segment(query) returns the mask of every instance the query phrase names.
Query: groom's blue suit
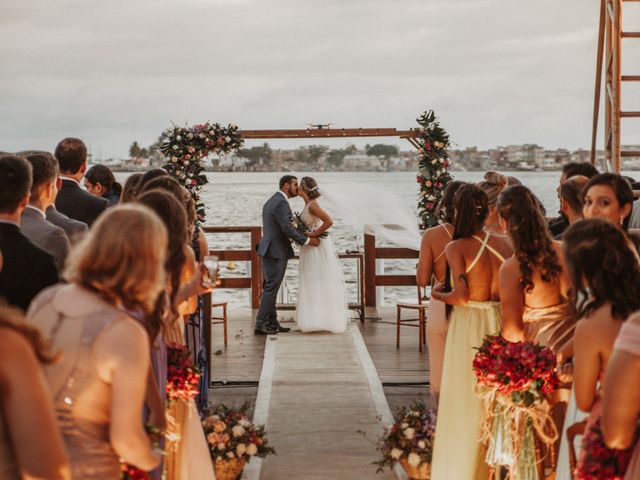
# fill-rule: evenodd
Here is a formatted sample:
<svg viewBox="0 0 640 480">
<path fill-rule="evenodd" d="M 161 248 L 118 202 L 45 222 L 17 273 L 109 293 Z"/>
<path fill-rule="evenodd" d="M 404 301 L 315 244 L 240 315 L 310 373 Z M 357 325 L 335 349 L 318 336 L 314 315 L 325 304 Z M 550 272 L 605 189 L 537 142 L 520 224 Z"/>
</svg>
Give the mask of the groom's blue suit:
<svg viewBox="0 0 640 480">
<path fill-rule="evenodd" d="M 291 240 L 303 245 L 309 240 L 291 225 L 291 210 L 286 195 L 279 190 L 264 204 L 262 212 L 263 226 L 263 235 L 258 247 L 258 253 L 262 258 L 264 281 L 264 286 L 256 319 L 256 330 L 277 332 L 278 328 L 276 306 L 276 297 L 285 274 L 288 260 L 294 256 Z"/>
</svg>

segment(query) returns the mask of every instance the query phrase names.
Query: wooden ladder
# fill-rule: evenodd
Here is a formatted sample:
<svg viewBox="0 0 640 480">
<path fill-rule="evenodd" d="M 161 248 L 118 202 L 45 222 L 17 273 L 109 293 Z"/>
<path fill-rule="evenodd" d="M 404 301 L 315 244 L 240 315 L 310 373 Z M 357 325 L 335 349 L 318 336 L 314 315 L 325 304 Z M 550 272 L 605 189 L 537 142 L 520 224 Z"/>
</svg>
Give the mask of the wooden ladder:
<svg viewBox="0 0 640 480">
<path fill-rule="evenodd" d="M 621 106 L 621 100 L 622 82 L 640 82 L 640 75 L 622 75 L 621 71 L 622 59 L 622 39 L 640 39 L 640 32 L 622 31 L 622 3 L 633 2 L 640 3 L 640 0 L 601 0 L 598 47 L 596 69 L 591 154 L 591 163 L 596 164 L 596 141 L 599 118 L 599 113 L 602 77 L 605 71 L 605 135 L 606 169 L 620 172 L 622 158 L 635 157 L 640 157 L 640 150 L 621 150 L 621 142 L 620 127 L 622 118 L 640 117 L 640 111 L 622 111 Z"/>
</svg>

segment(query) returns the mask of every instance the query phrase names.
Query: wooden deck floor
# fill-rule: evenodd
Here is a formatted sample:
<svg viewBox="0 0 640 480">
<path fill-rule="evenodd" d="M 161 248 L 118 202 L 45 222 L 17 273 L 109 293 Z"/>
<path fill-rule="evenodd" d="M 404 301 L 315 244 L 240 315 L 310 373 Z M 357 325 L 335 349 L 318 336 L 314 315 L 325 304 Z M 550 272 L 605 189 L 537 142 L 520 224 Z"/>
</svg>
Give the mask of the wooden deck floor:
<svg viewBox="0 0 640 480">
<path fill-rule="evenodd" d="M 395 338 L 395 307 L 381 307 L 376 310 L 368 309 L 364 325 L 357 321 L 366 345 L 378 372 L 383 385 L 406 385 L 425 386 L 428 380 L 428 356 L 426 347 L 421 354 L 418 349 L 418 328 L 403 325 L 401 332 L 401 341 L 400 350 L 396 349 Z M 254 384 L 258 382 L 261 370 L 266 337 L 253 334 L 253 318 L 256 312 L 249 309 L 239 309 L 229 305 L 228 332 L 228 346 L 224 348 L 222 325 L 212 325 L 211 381 L 214 389 L 217 385 L 232 384 Z M 289 327 L 296 324 L 286 322 L 292 315 L 291 311 L 280 312 L 282 325 Z"/>
</svg>

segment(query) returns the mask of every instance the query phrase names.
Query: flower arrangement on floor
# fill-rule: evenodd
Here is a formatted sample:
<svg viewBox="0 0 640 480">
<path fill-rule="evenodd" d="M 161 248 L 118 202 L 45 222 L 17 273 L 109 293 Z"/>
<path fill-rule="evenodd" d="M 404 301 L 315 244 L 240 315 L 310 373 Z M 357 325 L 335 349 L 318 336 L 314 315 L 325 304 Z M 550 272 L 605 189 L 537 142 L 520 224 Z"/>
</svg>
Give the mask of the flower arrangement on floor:
<svg viewBox="0 0 640 480">
<path fill-rule="evenodd" d="M 556 371 L 556 357 L 549 348 L 530 342 L 509 342 L 500 336 L 486 336 L 473 359 L 473 367 L 478 384 L 477 389 L 478 393 L 484 400 L 484 414 L 482 430 L 482 441 L 488 445 L 486 463 L 494 467 L 507 466 L 513 479 L 526 480 L 538 479 L 537 461 L 535 453 L 535 436 L 548 446 L 553 445 L 559 436 L 553 420 L 549 415 L 545 397 L 555 391 L 560 384 Z"/>
<path fill-rule="evenodd" d="M 199 392 L 199 380 L 201 375 L 200 371 L 194 363 L 188 348 L 184 345 L 174 343 L 167 345 L 167 361 L 168 365 L 166 390 L 168 401 L 171 402 L 180 399 L 187 401 L 196 397 Z"/>
<path fill-rule="evenodd" d="M 265 426 L 255 426 L 248 418 L 246 413 L 251 403 L 246 402 L 237 411 L 222 404 L 211 409 L 202 421 L 203 428 L 213 463 L 217 480 L 234 480 L 244 468 L 244 464 L 250 461 L 252 457 L 264 457 L 270 454 L 275 454 L 275 449 L 269 446 L 265 434 Z"/>
<path fill-rule="evenodd" d="M 382 472 L 385 467 L 393 468 L 396 462 L 400 463 L 412 479 L 429 479 L 436 425 L 436 411 L 425 407 L 423 403 L 418 401 L 408 408 L 404 407 L 398 410 L 396 417 L 397 421 L 392 425 L 385 428 L 385 432 L 377 444 L 377 450 L 381 455 L 381 459 L 373 463 L 378 466 L 377 473 Z"/>
<path fill-rule="evenodd" d="M 305 224 L 301 217 L 301 212 L 292 212 L 291 220 L 291 224 L 294 229 L 298 231 L 303 235 L 310 231 L 309 227 Z M 326 231 L 319 235 L 319 238 L 328 238 L 328 232 Z"/>
<path fill-rule="evenodd" d="M 619 449 L 611 449 L 606 446 L 600 424 L 599 418 L 594 424 L 589 427 L 585 433 L 582 443 L 584 453 L 584 457 L 580 459 L 574 473 L 574 480 L 597 480 L 602 479 L 619 480 L 623 480 L 631 459 L 635 445 L 634 441 L 631 447 L 623 450 Z"/>
<path fill-rule="evenodd" d="M 174 126 L 168 129 L 162 134 L 160 150 L 166 158 L 164 169 L 190 191 L 196 203 L 198 221 L 203 222 L 205 218 L 205 206 L 200 200 L 200 194 L 202 186 L 209 182 L 204 172 L 202 160 L 212 153 L 228 153 L 236 151 L 242 146 L 243 140 L 236 125 L 229 124 L 226 128 L 217 123 L 207 123 L 191 126 L 193 127 L 180 127 Z"/>
<path fill-rule="evenodd" d="M 422 127 L 418 140 L 419 148 L 418 152 L 420 156 L 418 169 L 417 180 L 420 187 L 420 197 L 418 203 L 418 211 L 421 221 L 421 228 L 426 229 L 441 223 L 441 218 L 436 217 L 436 208 L 442 197 L 447 184 L 452 180 L 449 171 L 450 162 L 448 153 L 449 143 L 449 135 L 439 124 L 433 111 L 429 110 L 423 113 L 417 120 L 418 124 Z"/>
</svg>

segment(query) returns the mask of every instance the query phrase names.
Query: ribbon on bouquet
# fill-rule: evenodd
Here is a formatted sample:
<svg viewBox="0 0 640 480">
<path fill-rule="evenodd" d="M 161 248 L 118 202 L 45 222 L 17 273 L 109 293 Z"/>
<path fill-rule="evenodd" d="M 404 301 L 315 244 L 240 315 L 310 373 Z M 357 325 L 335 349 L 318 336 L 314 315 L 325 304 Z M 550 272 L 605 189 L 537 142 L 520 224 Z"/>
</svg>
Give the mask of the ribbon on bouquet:
<svg viewBox="0 0 640 480">
<path fill-rule="evenodd" d="M 522 480 L 538 480 L 538 474 L 536 466 L 543 459 L 536 459 L 535 437 L 549 447 L 555 443 L 559 436 L 555 423 L 549 413 L 549 407 L 546 401 L 537 401 L 527 407 L 520 402 L 515 402 L 510 395 L 501 394 L 495 389 L 479 388 L 477 392 L 483 402 L 483 416 L 480 442 L 487 445 L 486 463 L 490 465 L 500 465 L 508 467 L 513 477 Z"/>
</svg>

